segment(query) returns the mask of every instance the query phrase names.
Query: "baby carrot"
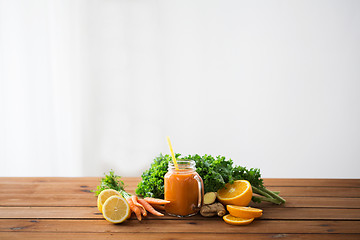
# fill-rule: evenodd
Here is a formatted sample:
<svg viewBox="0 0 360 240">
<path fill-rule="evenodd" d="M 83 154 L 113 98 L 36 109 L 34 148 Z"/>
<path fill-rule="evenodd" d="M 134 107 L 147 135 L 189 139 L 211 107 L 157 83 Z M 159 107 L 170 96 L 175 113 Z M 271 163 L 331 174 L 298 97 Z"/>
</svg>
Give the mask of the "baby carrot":
<svg viewBox="0 0 360 240">
<path fill-rule="evenodd" d="M 161 205 L 170 203 L 171 202 L 166 200 L 155 198 L 154 198 L 147 197 L 143 199 L 150 204 L 155 205 L 153 204 Z"/>
<path fill-rule="evenodd" d="M 136 195 L 132 195 L 131 198 L 133 202 L 135 205 L 136 206 L 140 209 L 141 213 L 143 216 L 147 216 L 147 214 L 146 210 L 143 205 L 138 202 L 138 199 Z"/>
<path fill-rule="evenodd" d="M 137 205 L 136 207 L 131 198 L 126 198 L 126 199 L 129 204 L 130 208 L 135 214 L 138 220 L 140 221 L 142 220 L 141 217 L 141 212 L 139 207 L 138 209 Z"/>
<path fill-rule="evenodd" d="M 154 215 L 159 216 L 163 216 L 165 215 L 155 210 L 149 203 L 142 199 L 138 199 L 139 202 L 143 205 L 145 209 Z"/>
<path fill-rule="evenodd" d="M 163 205 L 157 205 L 156 204 L 152 205 L 153 208 L 159 210 L 165 210 L 165 206 Z"/>
</svg>

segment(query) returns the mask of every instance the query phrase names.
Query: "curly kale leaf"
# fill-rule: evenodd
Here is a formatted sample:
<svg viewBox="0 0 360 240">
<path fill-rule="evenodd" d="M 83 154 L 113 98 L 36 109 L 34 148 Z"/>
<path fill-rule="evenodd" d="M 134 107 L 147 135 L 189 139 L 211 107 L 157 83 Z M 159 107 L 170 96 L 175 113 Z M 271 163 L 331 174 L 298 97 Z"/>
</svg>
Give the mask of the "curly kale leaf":
<svg viewBox="0 0 360 240">
<path fill-rule="evenodd" d="M 168 155 L 164 155 L 160 154 L 159 156 L 155 158 L 149 169 L 142 173 L 142 181 L 138 185 L 136 191 L 137 195 L 145 197 L 164 198 L 164 176 L 167 172 L 169 160 L 170 162 L 172 158 Z M 179 156 L 179 154 L 176 155 Z"/>
<path fill-rule="evenodd" d="M 204 184 L 204 192 L 213 192 L 219 189 L 224 187 L 226 183 L 231 182 L 231 183 L 235 180 L 232 176 L 232 168 L 233 160 L 227 160 L 222 156 L 218 156 L 215 158 L 210 155 L 201 156 L 197 154 L 194 155 L 182 156 L 180 154 L 176 154 L 176 159 L 190 159 L 195 161 L 196 165 L 196 170 L 203 180 Z M 160 154 L 159 156 L 155 158 L 149 169 L 142 173 L 142 181 L 138 185 L 136 190 L 136 194 L 145 197 L 151 197 L 164 198 L 164 175 L 166 174 L 169 161 L 171 161 L 171 155 L 164 155 Z"/>
<path fill-rule="evenodd" d="M 235 181 L 236 180 L 244 179 L 248 181 L 249 181 L 252 186 L 259 187 L 263 187 L 263 179 L 261 179 L 261 176 L 260 169 L 256 168 L 252 168 L 248 170 L 246 167 L 239 166 L 235 166 L 232 170 L 232 175 Z"/>
<path fill-rule="evenodd" d="M 192 156 L 190 155 L 185 158 L 190 159 L 191 159 L 195 161 L 196 165 L 196 170 L 203 180 L 204 184 L 204 188 L 205 193 L 208 192 L 214 191 L 215 189 L 223 187 L 226 183 L 223 177 L 219 172 L 215 171 L 212 167 L 212 163 L 215 159 L 211 156 L 207 155 L 205 155 L 202 157 L 196 154 Z"/>
<path fill-rule="evenodd" d="M 215 192 L 224 187 L 226 183 L 232 183 L 236 180 L 248 180 L 252 186 L 254 193 L 260 196 L 253 196 L 253 201 L 256 202 L 267 201 L 279 204 L 283 203 L 286 201 L 276 193 L 266 189 L 261 178 L 260 169 L 254 168 L 247 169 L 246 167 L 238 166 L 233 166 L 233 162 L 231 159 L 227 160 L 222 156 L 218 156 L 215 158 L 210 155 L 201 156 L 197 154 L 180 157 L 180 154 L 176 154 L 176 159 L 190 159 L 195 161 L 196 165 L 196 170 L 203 180 L 204 184 L 204 192 Z M 145 197 L 164 198 L 164 176 L 167 172 L 168 164 L 171 159 L 171 155 L 164 155 L 160 154 L 160 156 L 154 159 L 154 161 L 151 165 L 150 169 L 146 170 L 142 175 L 142 181 L 137 185 L 136 194 Z"/>
<path fill-rule="evenodd" d="M 208 192 L 214 192 L 219 189 L 224 187 L 226 183 L 234 181 L 231 175 L 232 164 L 232 160 L 226 162 L 225 157 L 219 156 L 215 158 L 210 155 L 199 156 L 198 154 L 194 155 L 190 155 L 185 158 L 195 160 L 196 166 L 196 170 L 203 180 L 204 184 L 204 188 L 205 193 Z"/>
</svg>

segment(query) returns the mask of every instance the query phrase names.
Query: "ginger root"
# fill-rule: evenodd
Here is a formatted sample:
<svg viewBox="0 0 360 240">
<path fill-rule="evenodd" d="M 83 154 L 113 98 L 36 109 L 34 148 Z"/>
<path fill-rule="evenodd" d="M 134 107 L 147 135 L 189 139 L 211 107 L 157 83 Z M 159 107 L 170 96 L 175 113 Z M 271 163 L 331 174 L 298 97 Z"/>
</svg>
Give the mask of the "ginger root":
<svg viewBox="0 0 360 240">
<path fill-rule="evenodd" d="M 214 203 L 216 199 L 217 195 L 216 196 L 216 192 L 207 192 L 204 196 L 204 205 L 209 205 Z"/>
<path fill-rule="evenodd" d="M 225 208 L 223 204 L 217 202 L 209 205 L 203 205 L 200 210 L 200 214 L 205 217 L 211 217 L 217 215 L 221 217 L 225 215 L 226 213 L 226 212 Z"/>
</svg>

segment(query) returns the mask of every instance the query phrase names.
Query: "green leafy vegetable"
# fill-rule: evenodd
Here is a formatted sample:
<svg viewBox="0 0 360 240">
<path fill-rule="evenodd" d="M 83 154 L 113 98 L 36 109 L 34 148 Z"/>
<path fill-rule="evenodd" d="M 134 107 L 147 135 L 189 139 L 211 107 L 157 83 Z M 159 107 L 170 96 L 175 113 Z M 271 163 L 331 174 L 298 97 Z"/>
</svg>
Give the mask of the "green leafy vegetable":
<svg viewBox="0 0 360 240">
<path fill-rule="evenodd" d="M 97 190 L 94 191 L 96 196 L 100 194 L 101 192 L 102 191 L 106 189 L 113 189 L 117 191 L 122 192 L 124 189 L 124 183 L 121 179 L 121 176 L 119 176 L 115 175 L 114 171 L 112 169 L 107 176 L 107 174 L 105 174 L 105 177 L 101 179 L 101 182 L 99 186 L 97 186 Z"/>
<path fill-rule="evenodd" d="M 224 187 L 226 183 L 232 183 L 236 180 L 248 180 L 252 186 L 253 192 L 258 195 L 253 195 L 252 201 L 257 202 L 266 201 L 278 204 L 285 203 L 285 200 L 276 193 L 269 190 L 263 185 L 263 181 L 261 178 L 260 170 L 256 168 L 247 169 L 246 167 L 238 166 L 233 166 L 233 162 L 231 159 L 227 160 L 222 156 L 213 157 L 210 155 L 201 156 L 197 154 L 180 157 L 180 154 L 176 154 L 176 159 L 190 159 L 195 161 L 196 165 L 196 170 L 203 180 L 204 184 L 205 192 L 215 192 Z M 145 197 L 164 198 L 164 176 L 167 172 L 168 164 L 171 159 L 171 155 L 163 155 L 161 154 L 155 158 L 149 169 L 142 174 L 142 181 L 137 185 L 136 194 Z"/>
<path fill-rule="evenodd" d="M 164 198 L 164 176 L 167 172 L 168 166 L 169 161 L 171 161 L 171 155 L 164 155 L 160 154 L 159 156 L 155 158 L 149 169 L 143 172 L 142 176 L 142 181 L 138 184 L 138 188 L 136 190 L 136 194 L 142 196 L 147 197 Z M 176 154 L 177 159 L 181 154 Z"/>
<path fill-rule="evenodd" d="M 106 173 L 104 178 L 102 178 L 100 182 L 101 182 L 99 186 L 97 186 L 97 190 L 91 191 L 96 193 L 95 194 L 97 197 L 101 192 L 102 191 L 106 189 L 113 189 L 117 191 L 126 199 L 127 199 L 131 197 L 131 194 L 130 194 L 124 190 L 124 183 L 121 179 L 121 176 L 116 175 L 112 169 L 107 176 L 107 174 Z"/>
</svg>

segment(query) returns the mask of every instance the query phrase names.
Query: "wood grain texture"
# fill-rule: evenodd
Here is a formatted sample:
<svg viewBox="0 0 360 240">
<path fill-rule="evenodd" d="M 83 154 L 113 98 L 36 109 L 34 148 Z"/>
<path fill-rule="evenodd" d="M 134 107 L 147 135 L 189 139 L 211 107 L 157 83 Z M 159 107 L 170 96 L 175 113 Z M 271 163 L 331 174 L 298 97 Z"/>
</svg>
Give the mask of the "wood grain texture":
<svg viewBox="0 0 360 240">
<path fill-rule="evenodd" d="M 284 187 L 268 187 L 269 190 L 276 191 L 280 191 L 280 195 L 286 198 L 286 197 L 290 196 L 305 197 L 355 197 L 359 198 L 360 196 L 360 188 L 350 187 L 333 187 L 303 186 L 299 187 L 297 186 L 295 187 L 288 186 Z"/>
<path fill-rule="evenodd" d="M 78 195 L 95 195 L 91 191 L 96 189 L 96 183 L 88 184 L 90 183 L 81 183 L 47 182 L 41 183 L 37 182 L 33 183 L 24 183 L 17 182 L 13 183 L 0 183 L 0 195 L 9 193 L 16 194 L 38 195 L 41 194 L 63 194 L 80 196 Z M 267 188 L 273 191 L 280 191 L 280 195 L 284 197 L 331 197 L 354 198 L 360 198 L 360 188 L 352 187 L 321 187 L 299 186 L 293 187 L 287 186 L 271 187 L 271 186 Z M 134 195 L 137 184 L 138 183 L 134 182 L 132 183 L 127 183 L 126 190 Z"/>
<path fill-rule="evenodd" d="M 280 191 L 280 195 L 286 199 L 287 203 L 281 206 L 268 203 L 250 204 L 265 210 L 263 216 L 247 226 L 234 226 L 226 224 L 221 218 L 205 218 L 199 215 L 188 218 L 176 218 L 168 216 L 163 217 L 149 216 L 139 223 L 134 216 L 122 224 L 114 225 L 105 221 L 96 206 L 96 198 L 92 192 L 99 183 L 100 178 L 91 177 L 81 178 L 56 178 L 52 177 L 14 178 L 0 178 L 0 239 L 142 239 L 224 239 L 321 239 L 360 239 L 360 179 L 264 179 L 264 183 L 269 189 Z M 128 192 L 134 193 L 140 178 L 123 178 Z"/>
<path fill-rule="evenodd" d="M 0 195 L 0 207 L 4 207 L 8 206 L 15 207 L 28 207 L 32 206 L 36 207 L 45 206 L 49 207 L 52 206 L 58 207 L 65 206 L 81 206 L 96 207 L 96 197 L 92 193 L 86 194 L 80 194 L 75 197 L 72 195 L 59 193 L 53 194 L 28 194 L 8 193 L 4 193 Z M 360 198 L 327 197 L 313 197 L 286 197 L 287 203 L 280 206 L 265 202 L 259 204 L 255 203 L 250 203 L 251 206 L 262 208 L 272 207 L 273 208 L 293 207 L 328 208 L 360 208 Z"/>
<path fill-rule="evenodd" d="M 269 186 L 307 186 L 330 187 L 355 187 L 360 188 L 360 179 L 311 179 L 289 178 L 285 179 L 273 178 L 265 178 L 264 181 L 264 185 Z M 1 183 L 11 183 L 15 182 L 24 183 L 44 183 L 48 182 L 79 183 L 81 184 L 86 183 L 96 185 L 100 182 L 101 177 L 1 177 Z M 128 177 L 124 178 L 127 184 L 135 183 L 137 184 L 142 179 L 139 177 Z"/>
<path fill-rule="evenodd" d="M 296 187 L 300 186 L 313 187 L 353 187 L 360 188 L 360 179 L 300 179 L 298 178 L 288 179 L 266 178 L 268 179 L 264 179 L 264 185 L 269 186 L 285 186 Z"/>
<path fill-rule="evenodd" d="M 141 239 L 152 240 L 194 240 L 205 239 L 210 240 L 229 239 L 233 240 L 237 239 L 258 240 L 271 240 L 275 239 L 294 240 L 360 240 L 360 234 L 285 234 L 281 233 L 271 234 L 261 234 L 263 233 L 256 234 L 238 233 L 232 234 L 227 233 L 223 234 L 205 233 L 185 233 L 187 232 L 179 233 L 115 233 L 111 232 L 105 233 L 51 233 L 45 232 L 41 233 L 37 232 L 19 232 L 15 234 L 11 232 L 0 232 L 0 239 L 4 239 L 21 240 L 25 239 L 32 240 L 76 240 L 103 239 L 107 240 L 111 239 L 122 240 L 137 240 Z"/>
<path fill-rule="evenodd" d="M 333 197 L 286 197 L 286 204 L 282 205 L 275 205 L 269 202 L 255 203 L 251 202 L 250 205 L 255 207 L 264 208 L 270 207 L 271 208 L 280 208 L 287 207 L 285 208 L 295 207 L 299 207 L 306 208 L 304 207 L 313 208 L 340 208 L 338 209 L 345 208 L 360 208 L 360 198 L 353 198 Z"/>
<path fill-rule="evenodd" d="M 42 218 L 47 219 L 51 218 L 64 219 L 102 219 L 103 217 L 96 207 L 0 207 L 0 218 L 9 218 L 7 219 L 16 218 L 20 219 L 23 218 Z M 326 219 L 331 220 L 360 220 L 360 209 L 355 209 L 311 208 L 265 208 L 261 219 L 278 220 L 276 219 L 293 220 L 300 220 L 304 219 L 317 220 L 322 220 Z M 169 216 L 164 216 L 159 219 L 171 219 L 175 220 L 176 218 Z M 189 218 L 197 219 L 198 220 L 204 217 L 197 215 Z M 160 217 L 149 215 L 147 219 L 157 219 Z"/>
<path fill-rule="evenodd" d="M 155 233 L 157 232 L 180 233 L 184 231 L 188 232 L 215 233 L 239 233 L 240 231 L 243 233 L 360 233 L 360 222 L 340 221 L 282 221 L 278 220 L 274 221 L 267 221 L 258 219 L 249 225 L 243 226 L 235 226 L 227 224 L 219 218 L 209 219 L 192 219 L 177 221 L 174 226 L 174 220 L 146 220 L 139 222 L 135 219 L 128 220 L 122 224 L 114 225 L 102 219 L 96 220 L 69 220 L 63 219 L 59 220 L 51 219 L 27 219 L 17 220 L 13 219 L 9 220 L 0 220 L 1 227 L 0 232 L 5 232 L 9 231 L 18 232 L 41 232 L 46 228 L 46 232 L 84 232 L 101 233 L 105 232 L 134 233 Z"/>
</svg>

